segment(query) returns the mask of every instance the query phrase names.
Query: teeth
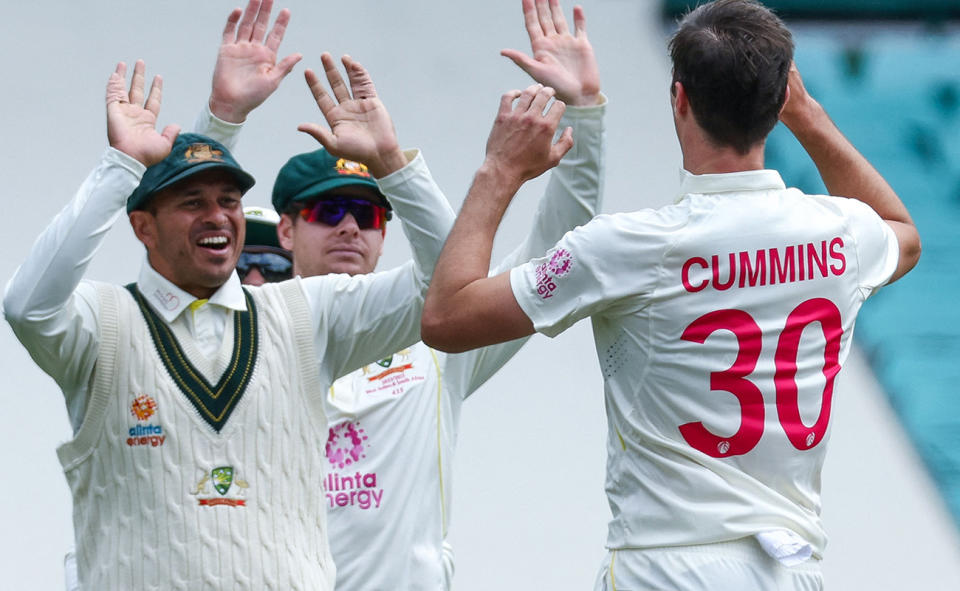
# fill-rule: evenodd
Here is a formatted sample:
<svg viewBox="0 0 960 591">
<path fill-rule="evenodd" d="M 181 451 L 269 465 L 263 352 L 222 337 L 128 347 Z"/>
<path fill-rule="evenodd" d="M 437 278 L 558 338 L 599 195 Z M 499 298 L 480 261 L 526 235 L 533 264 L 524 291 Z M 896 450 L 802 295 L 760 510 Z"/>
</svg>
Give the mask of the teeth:
<svg viewBox="0 0 960 591">
<path fill-rule="evenodd" d="M 227 237 L 221 236 L 215 237 L 210 237 L 199 240 L 198 244 L 205 246 L 221 246 L 226 245 L 228 241 Z"/>
</svg>

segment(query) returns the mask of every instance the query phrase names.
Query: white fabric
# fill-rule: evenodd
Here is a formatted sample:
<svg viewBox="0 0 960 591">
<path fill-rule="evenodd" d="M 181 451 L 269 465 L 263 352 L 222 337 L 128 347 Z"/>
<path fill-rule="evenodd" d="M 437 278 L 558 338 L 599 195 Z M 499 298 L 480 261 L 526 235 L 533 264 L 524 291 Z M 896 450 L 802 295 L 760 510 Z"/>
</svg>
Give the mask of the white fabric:
<svg viewBox="0 0 960 591">
<path fill-rule="evenodd" d="M 784 529 L 779 529 L 759 533 L 754 536 L 763 550 L 770 556 L 786 566 L 796 566 L 810 559 L 813 551 L 812 546 L 802 538 L 792 531 Z"/>
<path fill-rule="evenodd" d="M 823 585 L 820 563 L 816 560 L 791 568 L 776 562 L 765 554 L 750 537 L 737 540 L 712 544 L 635 550 L 613 550 L 607 554 L 595 583 L 594 591 L 635 591 L 658 590 L 681 591 L 744 591 L 748 590 L 777 591 L 822 591 Z"/>
<path fill-rule="evenodd" d="M 517 301 L 539 331 L 553 336 L 580 319 L 591 315 L 597 351 L 604 377 L 608 427 L 607 494 L 613 517 L 608 530 L 608 547 L 615 549 L 700 544 L 741 538 L 774 529 L 789 529 L 811 544 L 814 556 L 822 556 L 826 540 L 820 521 L 820 473 L 829 433 L 829 407 L 834 384 L 823 372 L 833 375 L 849 354 L 856 314 L 865 299 L 892 276 L 899 255 L 894 232 L 866 204 L 850 199 L 807 195 L 785 187 L 776 171 L 753 171 L 723 175 L 683 176 L 679 201 L 662 209 L 601 216 L 565 236 L 547 256 L 512 270 L 511 283 Z M 727 375 L 735 366 L 741 377 Z"/>
<path fill-rule="evenodd" d="M 320 486 L 325 468 L 316 441 L 326 427 L 316 370 L 306 301 L 297 285 L 289 282 L 252 290 L 259 326 L 257 356 L 249 366 L 235 366 L 251 379 L 223 428 L 215 432 L 203 418 L 203 412 L 188 400 L 159 357 L 146 320 L 128 291 L 118 286 L 98 284 L 100 310 L 100 351 L 87 414 L 76 438 L 57 449 L 74 499 L 74 526 L 77 540 L 77 563 L 81 588 L 103 591 L 156 588 L 185 589 L 274 589 L 332 590 L 336 575 L 329 549 Z M 215 362 L 209 364 L 189 341 L 182 342 L 183 352 L 208 382 L 215 383 L 230 364 L 235 331 L 229 330 Z M 217 480 L 223 469 L 229 477 Z"/>
<path fill-rule="evenodd" d="M 454 566 L 452 549 L 444 542 L 450 517 L 452 468 L 461 403 L 519 350 L 527 339 L 451 356 L 418 343 L 338 380 L 328 393 L 327 408 L 330 430 L 327 442 L 328 471 L 325 488 L 332 550 L 337 567 L 337 588 L 348 591 L 396 589 L 437 591 L 450 588 Z M 522 244 L 502 261 L 497 269 L 508 269 L 544 251 L 567 231 L 590 220 L 599 207 L 602 180 L 604 103 L 590 107 L 568 107 L 560 127 L 573 126 L 575 145 L 552 173 L 535 218 L 533 227 Z M 209 135 L 229 146 L 236 145 L 236 136 L 223 134 L 223 130 L 206 112 L 198 118 L 198 133 Z M 396 174 L 379 181 L 382 190 L 391 190 Z M 417 181 L 410 179 L 411 191 Z"/>
<path fill-rule="evenodd" d="M 99 301 L 93 283 L 81 280 L 88 263 L 97 250 L 106 232 L 123 212 L 127 196 L 137 187 L 145 167 L 127 156 L 108 147 L 101 162 L 83 184 L 75 197 L 41 234 L 27 258 L 7 285 L 3 310 L 15 333 L 39 366 L 56 380 L 64 394 L 74 431 L 78 433 L 86 412 L 99 344 Z M 421 157 L 416 158 L 392 180 L 390 199 L 412 243 L 415 262 L 387 272 L 363 276 L 332 275 L 296 281 L 309 306 L 309 321 L 322 391 L 338 377 L 417 340 L 422 299 L 434 263 L 454 217 L 450 206 L 438 191 L 414 192 L 404 189 L 412 178 L 430 177 Z M 145 294 L 158 313 L 175 316 L 169 323 L 179 339 L 196 340 L 194 349 L 206 349 L 203 343 L 221 338 L 233 298 L 240 286 L 235 277 L 222 287 L 197 314 L 184 314 L 194 299 L 170 300 L 169 295 L 179 296 L 165 280 L 147 270 L 141 275 L 146 285 L 157 279 Z M 159 300 L 154 289 L 161 287 Z M 418 188 L 430 185 L 420 181 Z"/>
</svg>

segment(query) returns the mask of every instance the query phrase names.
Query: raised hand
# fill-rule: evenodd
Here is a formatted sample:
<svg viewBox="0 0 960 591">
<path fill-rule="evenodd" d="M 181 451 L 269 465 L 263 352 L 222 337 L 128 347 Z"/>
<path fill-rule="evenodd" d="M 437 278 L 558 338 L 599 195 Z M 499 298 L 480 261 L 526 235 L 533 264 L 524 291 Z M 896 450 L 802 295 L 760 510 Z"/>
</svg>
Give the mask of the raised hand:
<svg viewBox="0 0 960 591">
<path fill-rule="evenodd" d="M 213 77 L 212 88 L 209 103 L 211 112 L 220 119 L 236 123 L 243 122 L 251 111 L 264 102 L 277 88 L 283 79 L 303 57 L 299 53 L 291 54 L 278 63 L 277 53 L 290 19 L 290 12 L 286 8 L 280 11 L 268 35 L 267 31 L 273 0 L 250 0 L 245 10 L 234 9 L 228 17 L 223 33 Z"/>
<path fill-rule="evenodd" d="M 330 129 L 311 123 L 300 124 L 297 129 L 313 136 L 332 154 L 366 164 L 374 177 L 380 178 L 406 165 L 407 161 L 399 147 L 392 121 L 385 107 L 378 97 L 373 82 L 365 68 L 348 56 L 343 56 L 342 61 L 350 83 L 348 88 L 329 53 L 323 53 L 321 59 L 333 97 L 328 94 L 321 79 L 310 69 L 305 70 L 306 81 Z"/>
<path fill-rule="evenodd" d="M 169 154 L 180 129 L 178 125 L 167 125 L 161 134 L 156 131 L 156 124 L 162 98 L 162 80 L 160 76 L 154 76 L 149 93 L 144 103 L 144 83 L 145 63 L 141 60 L 137 60 L 128 92 L 126 88 L 126 63 L 119 62 L 115 71 L 109 78 L 106 89 L 107 133 L 110 146 L 136 159 L 148 167 L 160 161 Z"/>
<path fill-rule="evenodd" d="M 525 24 L 531 43 L 532 57 L 513 49 L 503 49 L 500 54 L 510 59 L 539 83 L 554 88 L 558 98 L 569 105 L 585 106 L 597 103 L 600 90 L 600 76 L 595 56 L 586 34 L 586 20 L 582 7 L 574 6 L 574 34 L 570 33 L 559 0 L 522 0 Z"/>
<path fill-rule="evenodd" d="M 486 145 L 486 165 L 490 165 L 507 179 L 519 185 L 556 166 L 573 144 L 571 128 L 566 128 L 555 144 L 553 138 L 566 107 L 560 100 L 554 101 L 544 114 L 547 104 L 555 94 L 552 88 L 538 84 L 521 91 L 513 90 L 502 96 L 498 114 Z"/>
</svg>

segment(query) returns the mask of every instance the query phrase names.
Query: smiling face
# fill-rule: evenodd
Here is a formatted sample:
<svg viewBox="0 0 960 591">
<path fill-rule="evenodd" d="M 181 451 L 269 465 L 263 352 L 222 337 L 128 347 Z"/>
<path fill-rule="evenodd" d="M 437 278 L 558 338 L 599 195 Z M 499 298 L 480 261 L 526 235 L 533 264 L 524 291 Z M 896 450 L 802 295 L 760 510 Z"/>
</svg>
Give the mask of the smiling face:
<svg viewBox="0 0 960 591">
<path fill-rule="evenodd" d="M 360 229 L 354 216 L 348 212 L 334 227 L 320 222 L 309 223 L 296 214 L 284 213 L 277 228 L 281 246 L 293 252 L 294 264 L 294 274 L 306 277 L 337 273 L 353 275 L 373 272 L 383 251 L 384 230 L 374 228 Z M 366 188 L 356 187 L 339 188 L 338 193 L 360 198 L 366 198 L 373 202 L 378 202 L 378 197 Z"/>
<path fill-rule="evenodd" d="M 130 212 L 130 221 L 136 235 L 147 248 L 149 262 L 156 271 L 182 289 L 198 298 L 208 298 L 228 280 L 234 269 L 243 246 L 245 226 L 241 200 L 242 195 L 233 176 L 227 171 L 215 169 L 200 172 L 162 190 L 152 197 L 146 210 Z"/>
</svg>

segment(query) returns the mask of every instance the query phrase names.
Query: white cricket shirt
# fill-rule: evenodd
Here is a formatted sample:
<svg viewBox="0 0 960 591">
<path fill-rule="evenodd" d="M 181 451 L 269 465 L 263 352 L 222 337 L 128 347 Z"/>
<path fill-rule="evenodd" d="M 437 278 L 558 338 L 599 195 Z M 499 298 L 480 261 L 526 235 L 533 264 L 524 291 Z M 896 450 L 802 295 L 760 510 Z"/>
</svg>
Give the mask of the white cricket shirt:
<svg viewBox="0 0 960 591">
<path fill-rule="evenodd" d="M 546 256 L 512 270 L 511 283 L 516 299 L 539 331 L 554 336 L 581 318 L 590 316 L 604 381 L 609 430 L 606 491 L 613 516 L 608 532 L 608 547 L 615 549 L 710 543 L 786 529 L 812 544 L 814 556 L 822 556 L 826 540 L 820 521 L 820 473 L 831 425 L 830 410 L 837 374 L 851 347 L 855 317 L 864 300 L 891 277 L 899 258 L 894 232 L 867 205 L 852 199 L 808 195 L 786 188 L 776 171 L 760 170 L 739 173 L 695 176 L 685 172 L 676 204 L 659 209 L 601 216 L 565 236 Z"/>
</svg>

